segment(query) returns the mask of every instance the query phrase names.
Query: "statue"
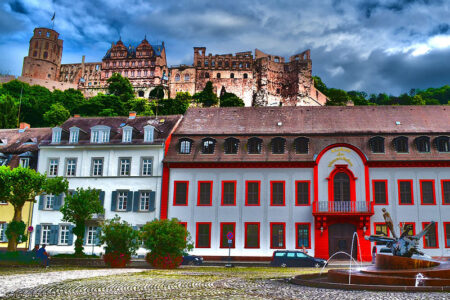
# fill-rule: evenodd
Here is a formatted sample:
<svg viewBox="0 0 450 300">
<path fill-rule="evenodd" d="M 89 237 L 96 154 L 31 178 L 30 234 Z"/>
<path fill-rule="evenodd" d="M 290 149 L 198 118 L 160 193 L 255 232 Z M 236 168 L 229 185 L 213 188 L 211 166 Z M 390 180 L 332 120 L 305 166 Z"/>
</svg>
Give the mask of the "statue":
<svg viewBox="0 0 450 300">
<path fill-rule="evenodd" d="M 396 256 L 410 257 L 415 254 L 423 255 L 425 254 L 418 249 L 419 241 L 429 230 L 435 226 L 435 222 L 431 221 L 420 233 L 413 236 L 407 234 L 411 228 L 412 225 L 404 224 L 402 228 L 400 237 L 397 237 L 394 228 L 393 222 L 389 214 L 384 207 L 382 210 L 386 225 L 390 230 L 392 234 L 392 237 L 388 237 L 383 235 L 376 235 L 366 236 L 365 239 L 374 242 L 386 242 L 386 247 L 391 249 L 393 255 Z"/>
</svg>

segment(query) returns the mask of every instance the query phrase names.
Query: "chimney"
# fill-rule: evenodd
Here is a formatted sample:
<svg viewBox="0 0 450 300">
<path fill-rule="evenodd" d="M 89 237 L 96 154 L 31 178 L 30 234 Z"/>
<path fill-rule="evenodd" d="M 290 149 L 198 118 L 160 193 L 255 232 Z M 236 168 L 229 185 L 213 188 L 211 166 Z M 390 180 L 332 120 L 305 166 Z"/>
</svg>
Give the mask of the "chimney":
<svg viewBox="0 0 450 300">
<path fill-rule="evenodd" d="M 130 111 L 129 114 L 129 119 L 135 119 L 136 117 L 136 112 L 134 111 Z"/>
<path fill-rule="evenodd" d="M 74 114 L 74 116 L 72 117 L 76 118 L 80 118 L 80 114 Z"/>
<path fill-rule="evenodd" d="M 21 122 L 20 125 L 19 129 L 26 130 L 24 129 L 31 128 L 30 125 L 30 124 L 23 122 Z"/>
</svg>

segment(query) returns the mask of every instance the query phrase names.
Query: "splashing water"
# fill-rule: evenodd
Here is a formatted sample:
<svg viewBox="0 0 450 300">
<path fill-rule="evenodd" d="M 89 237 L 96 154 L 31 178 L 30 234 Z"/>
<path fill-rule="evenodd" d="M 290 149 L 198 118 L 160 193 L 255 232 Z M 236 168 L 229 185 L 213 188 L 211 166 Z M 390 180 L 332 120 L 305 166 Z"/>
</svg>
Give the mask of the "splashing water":
<svg viewBox="0 0 450 300">
<path fill-rule="evenodd" d="M 354 240 L 356 235 L 357 244 L 359 252 L 359 258 L 361 259 L 360 268 L 362 267 L 362 262 L 361 249 L 359 241 L 359 237 L 357 233 L 358 232 L 354 232 L 353 234 L 351 248 L 351 258 L 353 258 L 353 256 Z M 351 284 L 352 265 L 352 261 L 350 258 L 350 266 L 349 279 L 349 283 L 347 284 Z"/>
<path fill-rule="evenodd" d="M 335 253 L 331 256 L 330 257 L 326 262 L 322 268 L 320 274 L 321 275 L 324 269 L 327 265 L 330 260 L 336 255 L 339 254 L 344 254 L 348 256 L 349 256 L 350 260 L 352 260 L 357 264 L 358 262 L 348 253 L 343 251 L 339 251 Z M 360 266 L 362 266 L 361 264 Z"/>
</svg>

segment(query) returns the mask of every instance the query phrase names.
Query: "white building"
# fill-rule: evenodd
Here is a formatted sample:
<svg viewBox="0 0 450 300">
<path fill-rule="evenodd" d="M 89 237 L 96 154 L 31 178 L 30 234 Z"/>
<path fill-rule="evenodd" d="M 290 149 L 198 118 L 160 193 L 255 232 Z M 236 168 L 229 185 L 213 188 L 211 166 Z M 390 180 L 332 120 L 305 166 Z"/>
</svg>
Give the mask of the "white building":
<svg viewBox="0 0 450 300">
<path fill-rule="evenodd" d="M 63 176 L 69 180 L 69 191 L 89 187 L 101 190 L 100 197 L 105 209 L 105 214 L 96 216 L 86 228 L 85 243 L 85 253 L 102 252 L 101 247 L 95 247 L 98 220 L 109 219 L 117 215 L 132 225 L 138 227 L 160 216 L 159 200 L 161 196 L 162 161 L 172 133 L 182 118 L 181 116 L 139 117 L 131 112 L 129 117 L 70 118 L 60 127 L 53 128 L 52 140 L 41 143 L 37 170 L 42 173 L 47 172 L 47 176 Z M 64 200 L 64 195 L 43 195 L 34 207 L 32 224 L 35 229 L 31 244 L 47 244 L 47 250 L 53 254 L 60 253 L 73 253 L 74 236 L 72 232 L 73 225 L 62 221 L 62 214 L 59 210 Z M 144 250 L 140 249 L 141 255 Z"/>
</svg>

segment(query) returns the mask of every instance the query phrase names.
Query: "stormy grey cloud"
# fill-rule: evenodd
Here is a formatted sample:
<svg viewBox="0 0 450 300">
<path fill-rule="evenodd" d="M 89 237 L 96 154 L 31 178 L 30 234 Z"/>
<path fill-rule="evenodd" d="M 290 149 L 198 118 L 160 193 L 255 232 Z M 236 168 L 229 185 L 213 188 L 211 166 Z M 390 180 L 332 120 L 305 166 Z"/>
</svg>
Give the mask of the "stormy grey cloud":
<svg viewBox="0 0 450 300">
<path fill-rule="evenodd" d="M 183 63 L 192 64 L 193 46 L 206 46 L 209 53 L 230 53 L 257 49 L 287 57 L 310 48 L 313 61 L 313 74 L 321 77 L 328 86 L 349 90 L 356 89 L 370 93 L 385 92 L 396 94 L 415 88 L 435 87 L 450 83 L 450 30 L 449 25 L 450 1 L 404 0 L 324 0 L 320 1 L 286 0 L 213 1 L 199 0 L 168 0 L 164 1 L 142 0 L 73 0 L 4 0 L 0 5 L 0 71 L 19 75 L 33 29 L 38 26 L 47 27 L 52 26 L 51 17 L 56 12 L 55 27 L 64 41 L 63 63 L 79 62 L 84 54 L 88 61 L 100 61 L 110 45 L 121 37 L 125 44 L 138 44 L 145 36 L 153 43 L 165 41 L 168 63 L 172 65 Z"/>
</svg>

